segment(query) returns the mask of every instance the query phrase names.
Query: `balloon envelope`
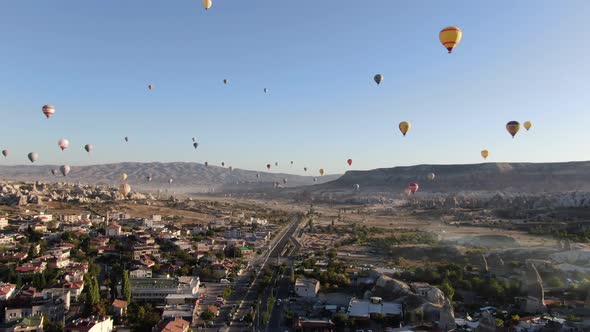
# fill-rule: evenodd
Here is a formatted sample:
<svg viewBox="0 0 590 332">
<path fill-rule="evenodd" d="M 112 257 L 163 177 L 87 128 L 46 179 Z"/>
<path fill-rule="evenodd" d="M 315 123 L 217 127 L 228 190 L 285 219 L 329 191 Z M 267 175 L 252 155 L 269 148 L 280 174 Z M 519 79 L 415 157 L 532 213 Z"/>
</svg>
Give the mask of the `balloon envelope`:
<svg viewBox="0 0 590 332">
<path fill-rule="evenodd" d="M 325 171 L 323 168 L 319 170 L 320 175 L 322 175 L 323 176 L 325 172 Z"/>
<path fill-rule="evenodd" d="M 462 30 L 455 26 L 450 26 L 441 30 L 439 34 L 439 40 L 448 51 L 448 53 L 452 53 L 452 50 L 458 45 L 462 38 Z"/>
<path fill-rule="evenodd" d="M 506 129 L 514 139 L 515 136 L 518 132 L 520 128 L 520 123 L 517 121 L 511 121 L 506 124 Z"/>
<path fill-rule="evenodd" d="M 433 173 L 429 173 L 427 176 L 428 180 L 432 181 L 433 179 L 434 181 L 435 175 L 434 173 Z"/>
<path fill-rule="evenodd" d="M 409 131 L 411 128 L 411 124 L 409 122 L 403 121 L 404 122 L 400 122 L 399 126 L 399 130 L 402 132 L 403 136 L 407 136 L 406 135 Z"/>
<path fill-rule="evenodd" d="M 32 152 L 28 154 L 28 158 L 33 164 L 37 159 L 38 161 L 39 155 L 39 154 L 35 152 Z"/>
<path fill-rule="evenodd" d="M 58 145 L 62 151 L 69 147 L 69 141 L 67 139 L 63 139 L 63 138 L 59 140 L 57 144 L 59 144 Z"/>
<path fill-rule="evenodd" d="M 125 139 L 124 140 L 127 142 L 129 141 L 127 140 L 129 140 L 127 136 L 123 138 Z"/>
<path fill-rule="evenodd" d="M 121 183 L 119 186 L 119 191 L 123 196 L 127 196 L 131 191 L 131 186 L 129 184 L 125 183 Z"/>
<path fill-rule="evenodd" d="M 60 170 L 63 175 L 64 176 L 68 176 L 66 175 L 70 172 L 71 168 L 69 165 L 62 165 L 60 168 Z"/>
<path fill-rule="evenodd" d="M 408 190 L 409 188 L 412 194 L 413 194 L 418 191 L 419 187 L 420 186 L 416 183 L 410 183 L 408 187 Z"/>
<path fill-rule="evenodd" d="M 207 10 L 211 8 L 213 3 L 212 4 L 212 0 L 203 0 L 202 3 L 203 6 L 205 10 Z"/>
<path fill-rule="evenodd" d="M 6 158 L 8 154 L 8 150 L 2 150 L 2 153 Z"/>
<path fill-rule="evenodd" d="M 532 127 L 532 122 L 530 121 L 525 121 L 523 125 L 527 131 Z"/>
<path fill-rule="evenodd" d="M 42 111 L 45 116 L 49 119 L 55 112 L 55 107 L 51 105 L 45 105 L 42 107 Z"/>
<path fill-rule="evenodd" d="M 382 74 L 378 74 L 374 76 L 374 80 L 378 85 L 382 82 L 384 78 Z"/>
<path fill-rule="evenodd" d="M 51 172 L 53 176 L 54 174 L 54 176 L 58 174 L 58 170 L 56 169 L 52 169 Z"/>
<path fill-rule="evenodd" d="M 126 173 L 122 173 L 120 177 L 121 181 L 127 181 L 125 180 L 129 177 L 128 176 Z"/>
<path fill-rule="evenodd" d="M 196 142 L 194 143 L 193 144 L 194 148 L 197 149 L 198 145 L 198 143 Z"/>
<path fill-rule="evenodd" d="M 93 149 L 93 145 L 89 144 L 86 144 L 84 147 L 84 148 L 89 154 Z"/>
<path fill-rule="evenodd" d="M 351 166 L 353 161 L 351 160 L 353 159 L 348 159 L 347 162 L 349 166 Z"/>
<path fill-rule="evenodd" d="M 487 158 L 489 155 L 489 151 L 487 150 L 483 150 L 481 151 L 481 155 L 484 159 L 488 159 Z"/>
</svg>

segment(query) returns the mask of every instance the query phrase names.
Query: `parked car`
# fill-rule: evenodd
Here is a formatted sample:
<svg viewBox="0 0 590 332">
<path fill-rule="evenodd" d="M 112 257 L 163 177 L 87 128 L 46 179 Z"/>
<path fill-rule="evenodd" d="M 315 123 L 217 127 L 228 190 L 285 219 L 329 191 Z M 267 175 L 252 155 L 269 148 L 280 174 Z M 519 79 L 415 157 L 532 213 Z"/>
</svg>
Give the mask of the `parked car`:
<svg viewBox="0 0 590 332">
<path fill-rule="evenodd" d="M 282 301 L 281 299 L 278 299 L 276 302 L 277 307 L 281 305 Z"/>
<path fill-rule="evenodd" d="M 231 282 L 230 280 L 226 279 L 221 279 L 220 282 L 222 284 L 230 284 Z"/>
</svg>

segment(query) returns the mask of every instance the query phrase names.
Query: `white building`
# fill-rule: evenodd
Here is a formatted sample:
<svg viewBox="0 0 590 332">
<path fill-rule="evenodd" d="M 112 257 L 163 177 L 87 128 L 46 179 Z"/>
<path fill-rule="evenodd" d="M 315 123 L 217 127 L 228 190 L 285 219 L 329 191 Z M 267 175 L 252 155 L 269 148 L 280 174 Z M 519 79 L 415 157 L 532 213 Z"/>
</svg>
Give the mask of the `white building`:
<svg viewBox="0 0 590 332">
<path fill-rule="evenodd" d="M 152 270 L 148 268 L 139 268 L 129 272 L 129 278 L 134 279 L 139 279 L 152 278 Z"/>
<path fill-rule="evenodd" d="M 295 292 L 298 296 L 303 297 L 315 297 L 319 290 L 320 286 L 320 282 L 315 279 L 307 279 L 296 279 L 295 286 Z"/>
<path fill-rule="evenodd" d="M 364 300 L 352 298 L 348 306 L 347 315 L 356 319 L 369 319 L 376 315 L 383 315 L 391 317 L 393 316 L 397 316 L 401 317 L 402 313 L 402 304 L 398 303 L 388 302 L 383 302 L 382 298 L 378 297 L 373 297 L 369 300 Z"/>
<path fill-rule="evenodd" d="M 132 301 L 136 301 L 165 302 L 166 297 L 171 294 L 184 294 L 195 297 L 196 299 L 199 288 L 200 282 L 198 277 L 181 277 L 177 278 L 158 278 L 130 279 Z"/>
<path fill-rule="evenodd" d="M 1 230 L 8 226 L 8 220 L 6 218 L 2 217 L 1 219 L 0 217 L 0 230 Z"/>
<path fill-rule="evenodd" d="M 113 319 L 110 317 L 99 317 L 93 316 L 89 318 L 83 318 L 77 319 L 70 323 L 65 326 L 65 332 L 109 332 L 113 331 Z"/>
<path fill-rule="evenodd" d="M 117 224 L 111 224 L 107 226 L 106 231 L 106 235 L 110 237 L 111 236 L 120 236 L 121 234 L 121 226 Z"/>
<path fill-rule="evenodd" d="M 0 301 L 5 301 L 10 298 L 13 294 L 16 288 L 16 284 L 0 283 Z"/>
</svg>

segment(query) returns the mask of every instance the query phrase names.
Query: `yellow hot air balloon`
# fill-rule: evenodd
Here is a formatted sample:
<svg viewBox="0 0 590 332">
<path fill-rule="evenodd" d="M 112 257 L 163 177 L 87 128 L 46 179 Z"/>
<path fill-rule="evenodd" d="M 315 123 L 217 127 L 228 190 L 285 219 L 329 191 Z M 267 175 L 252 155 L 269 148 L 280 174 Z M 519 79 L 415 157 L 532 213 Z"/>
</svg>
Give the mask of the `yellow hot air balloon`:
<svg viewBox="0 0 590 332">
<path fill-rule="evenodd" d="M 119 187 L 119 191 L 123 196 L 127 196 L 131 191 L 131 186 L 129 184 L 125 183 L 121 183 Z"/>
<path fill-rule="evenodd" d="M 488 159 L 486 158 L 490 155 L 489 154 L 488 150 L 483 150 L 481 151 L 481 155 L 484 159 Z"/>
<path fill-rule="evenodd" d="M 530 121 L 525 121 L 523 125 L 526 130 L 528 131 L 532 126 L 532 122 Z"/>
<path fill-rule="evenodd" d="M 506 129 L 511 135 L 513 139 L 518 132 L 520 128 L 520 123 L 517 121 L 511 121 L 506 124 Z"/>
<path fill-rule="evenodd" d="M 126 180 L 128 177 L 129 176 L 125 173 L 123 173 L 120 177 L 121 181 L 124 181 L 122 182 L 126 181 Z"/>
<path fill-rule="evenodd" d="M 320 175 L 322 175 L 323 176 L 325 172 L 325 171 L 323 168 L 319 170 Z"/>
<path fill-rule="evenodd" d="M 208 11 L 209 7 L 210 9 L 213 3 L 212 0 L 203 0 L 202 3 L 202 4 L 206 11 L 207 9 Z"/>
<path fill-rule="evenodd" d="M 403 136 L 406 136 L 407 132 L 411 129 L 411 124 L 409 122 L 403 121 L 404 122 L 400 122 L 399 127 L 400 131 L 402 132 Z"/>
<path fill-rule="evenodd" d="M 452 53 L 452 51 L 460 42 L 462 37 L 462 33 L 461 29 L 455 26 L 446 27 L 440 31 L 439 36 L 440 41 L 443 45 L 448 51 L 448 53 Z"/>
</svg>

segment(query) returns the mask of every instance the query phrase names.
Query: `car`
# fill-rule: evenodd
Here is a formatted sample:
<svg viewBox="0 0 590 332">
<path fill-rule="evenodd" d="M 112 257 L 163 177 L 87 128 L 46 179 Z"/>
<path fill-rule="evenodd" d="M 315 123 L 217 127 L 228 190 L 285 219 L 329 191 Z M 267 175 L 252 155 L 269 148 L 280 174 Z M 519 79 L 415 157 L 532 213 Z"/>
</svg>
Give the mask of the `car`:
<svg viewBox="0 0 590 332">
<path fill-rule="evenodd" d="M 231 282 L 230 280 L 226 279 L 221 279 L 220 282 L 222 284 L 230 284 Z"/>
<path fill-rule="evenodd" d="M 276 301 L 276 305 L 279 306 L 281 305 L 282 301 L 283 300 L 279 299 Z"/>
</svg>

